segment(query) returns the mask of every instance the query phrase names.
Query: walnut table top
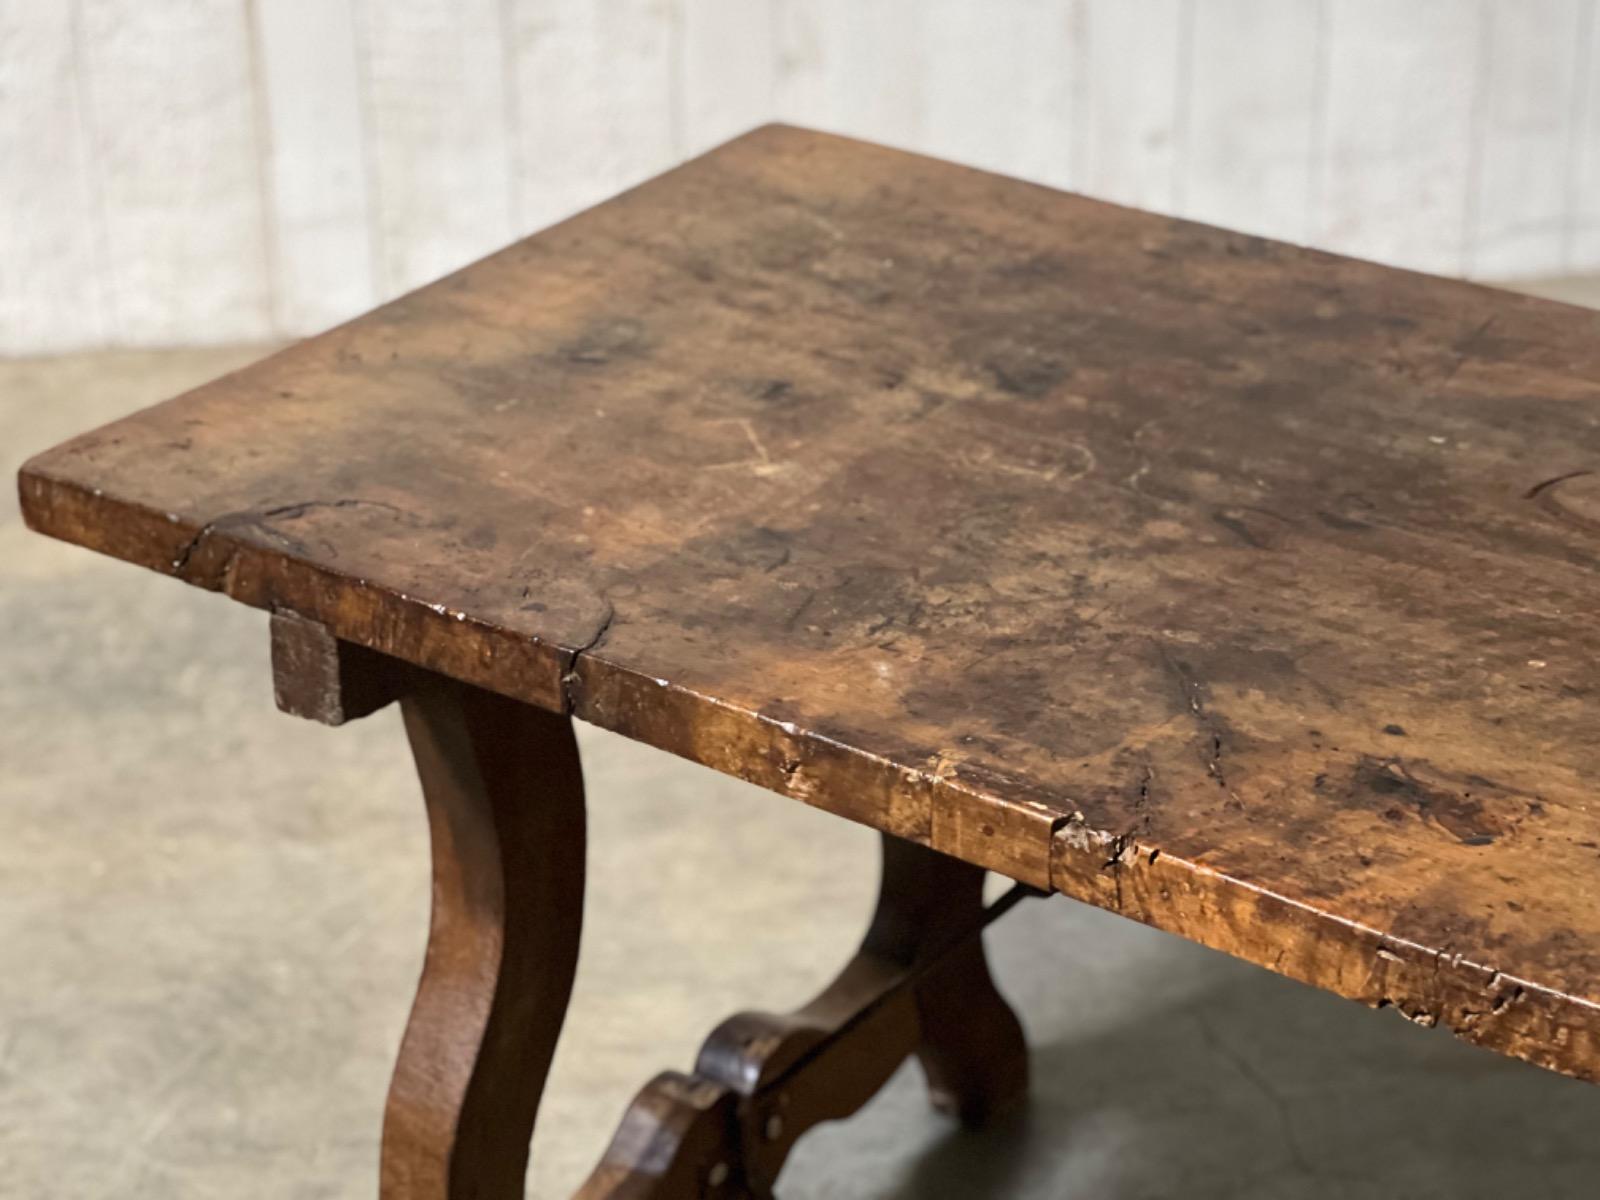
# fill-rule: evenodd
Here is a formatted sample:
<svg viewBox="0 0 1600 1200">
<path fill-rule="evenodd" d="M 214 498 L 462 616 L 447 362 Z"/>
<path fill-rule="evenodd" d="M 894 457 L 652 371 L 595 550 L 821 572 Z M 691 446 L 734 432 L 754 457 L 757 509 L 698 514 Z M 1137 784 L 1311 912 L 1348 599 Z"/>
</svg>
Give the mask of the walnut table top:
<svg viewBox="0 0 1600 1200">
<path fill-rule="evenodd" d="M 22 471 L 22 506 L 33 527 L 256 605 L 314 618 L 341 638 L 604 727 L 1021 880 L 1069 894 L 1552 1069 L 1600 1080 L 1600 315 L 1163 218 L 844 139 L 770 126 L 330 333 L 38 457 Z"/>
</svg>

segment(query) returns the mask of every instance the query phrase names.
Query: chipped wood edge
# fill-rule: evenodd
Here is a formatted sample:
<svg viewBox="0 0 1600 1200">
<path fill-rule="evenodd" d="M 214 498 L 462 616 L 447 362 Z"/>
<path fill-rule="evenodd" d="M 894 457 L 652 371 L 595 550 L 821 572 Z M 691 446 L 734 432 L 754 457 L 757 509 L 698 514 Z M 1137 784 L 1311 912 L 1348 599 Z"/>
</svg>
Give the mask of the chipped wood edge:
<svg viewBox="0 0 1600 1200">
<path fill-rule="evenodd" d="M 1012 800 L 975 787 L 956 772 L 911 767 L 802 728 L 793 723 L 620 667 L 591 652 L 578 658 L 572 673 L 570 696 L 574 717 L 769 790 L 1044 890 L 1049 885 L 1052 836 L 1067 815 L 1043 800 Z"/>
<path fill-rule="evenodd" d="M 1274 892 L 1201 863 L 1163 852 L 1156 844 L 1093 830 L 1076 817 L 1056 831 L 1050 889 L 1376 1009 L 1392 1009 L 1419 1026 L 1445 1028 L 1462 1040 L 1576 1078 L 1600 1083 L 1600 1005 L 1505 973 L 1460 954 L 1437 951 Z"/>
<path fill-rule="evenodd" d="M 225 517 L 202 524 L 58 480 L 29 463 L 18 476 L 23 514 L 29 528 L 276 613 L 288 613 L 323 626 L 332 637 L 554 712 L 568 712 L 579 719 L 890 834 L 910 840 L 1044 890 L 1049 885 L 1051 836 L 1066 815 L 1042 799 L 1005 799 L 931 763 L 926 769 L 908 767 L 772 717 L 611 663 L 599 654 L 609 619 L 581 646 L 560 646 L 516 633 L 328 569 L 316 567 L 250 540 Z"/>
</svg>

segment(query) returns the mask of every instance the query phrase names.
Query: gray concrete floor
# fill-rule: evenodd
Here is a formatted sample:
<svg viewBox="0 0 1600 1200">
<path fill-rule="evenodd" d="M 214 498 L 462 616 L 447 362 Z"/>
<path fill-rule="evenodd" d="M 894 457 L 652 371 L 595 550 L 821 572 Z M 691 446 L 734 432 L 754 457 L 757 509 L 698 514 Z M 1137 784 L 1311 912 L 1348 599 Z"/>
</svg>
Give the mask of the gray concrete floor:
<svg viewBox="0 0 1600 1200">
<path fill-rule="evenodd" d="M 7 488 L 0 531 L 0 1196 L 24 1198 L 357 1197 L 374 1195 L 377 1137 L 387 1075 L 420 962 L 429 886 L 422 809 L 394 712 L 334 731 L 277 715 L 270 699 L 263 614 L 24 532 Z M 1472 1048 L 1084 906 L 1059 900 L 1029 903 L 988 935 L 1000 980 L 1021 1011 L 1037 1053 L 1030 1112 L 981 1137 L 963 1134 L 926 1109 L 914 1070 L 904 1070 L 856 1121 L 820 1129 L 801 1144 L 783 1178 L 784 1199 L 1051 1197 L 1157 1198 L 1592 1197 L 1600 1190 L 1600 1091 Z M 530 1196 L 563 1197 L 592 1165 L 635 1087 L 663 1066 L 685 1067 L 712 1020 L 741 1007 L 789 1007 L 821 984 L 852 948 L 874 891 L 874 840 L 866 831 L 607 734 L 582 731 L 591 802 L 591 882 L 578 984 L 533 1151 Z M 27 453 L 250 360 L 259 350 L 229 350 L 0 362 L 0 463 L 8 477 Z M 1566 283 L 1563 297 L 1600 299 L 1600 287 Z"/>
</svg>

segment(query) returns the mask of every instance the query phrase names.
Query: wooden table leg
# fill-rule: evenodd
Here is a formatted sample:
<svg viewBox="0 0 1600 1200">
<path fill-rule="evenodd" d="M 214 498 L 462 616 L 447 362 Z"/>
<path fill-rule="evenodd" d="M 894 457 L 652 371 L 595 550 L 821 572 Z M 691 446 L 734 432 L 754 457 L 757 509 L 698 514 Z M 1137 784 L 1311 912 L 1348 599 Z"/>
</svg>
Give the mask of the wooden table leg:
<svg viewBox="0 0 1600 1200">
<path fill-rule="evenodd" d="M 381 1200 L 515 1200 L 523 1195 L 530 1134 L 570 992 L 581 926 L 586 831 L 581 770 L 570 720 L 340 643 L 320 626 L 283 613 L 272 620 L 275 687 L 280 708 L 334 724 L 372 712 L 398 696 L 425 796 L 433 852 L 433 909 L 425 966 L 387 1099 L 381 1159 Z M 861 948 L 829 987 L 794 1014 L 742 1013 L 723 1022 L 703 1044 L 692 1074 L 665 1072 L 640 1092 L 578 1200 L 764 1200 L 798 1137 L 821 1122 L 849 1116 L 869 1100 L 909 1054 L 919 1057 L 935 1106 L 975 1126 L 1020 1100 L 1028 1087 L 1027 1049 L 1019 1021 L 992 981 L 980 937 L 982 926 L 1026 889 L 985 911 L 982 869 L 885 835 L 878 905 Z"/>
<path fill-rule="evenodd" d="M 883 880 L 876 912 L 861 949 L 828 988 L 793 1014 L 742 1013 L 724 1022 L 704 1043 L 692 1075 L 665 1072 L 640 1091 L 601 1162 L 578 1194 L 579 1200 L 740 1200 L 770 1197 L 779 1171 L 799 1136 L 823 1121 L 849 1116 L 869 1100 L 910 1053 L 919 1056 L 935 1106 L 976 1126 L 1018 1101 L 1027 1092 L 1027 1049 L 1019 1021 L 992 981 L 981 944 L 983 870 L 886 835 L 883 842 Z"/>
<path fill-rule="evenodd" d="M 528 1147 L 543 1087 L 567 1005 L 579 946 L 585 862 L 585 819 L 579 759 L 570 720 L 466 685 L 427 679 L 401 702 L 427 805 L 433 852 L 433 911 L 425 964 L 389 1093 L 384 1122 L 380 1195 L 386 1200 L 510 1200 L 523 1196 Z"/>
<path fill-rule="evenodd" d="M 568 1002 L 580 937 L 585 863 L 585 812 L 579 759 L 570 719 L 428 673 L 397 669 L 393 662 L 332 640 L 322 628 L 290 616 L 273 621 L 274 675 L 280 707 L 337 723 L 398 695 L 424 793 L 432 842 L 432 914 L 424 967 L 388 1095 L 382 1138 L 380 1195 L 385 1200 L 510 1200 L 522 1197 L 530 1138 L 546 1076 Z"/>
</svg>

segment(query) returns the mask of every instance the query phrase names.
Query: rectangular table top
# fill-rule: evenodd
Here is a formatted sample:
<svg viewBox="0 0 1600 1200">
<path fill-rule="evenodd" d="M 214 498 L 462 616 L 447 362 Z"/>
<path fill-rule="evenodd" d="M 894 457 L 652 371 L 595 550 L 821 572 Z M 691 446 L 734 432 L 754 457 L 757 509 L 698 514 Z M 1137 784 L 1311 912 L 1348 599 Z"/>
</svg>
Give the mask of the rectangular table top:
<svg viewBox="0 0 1600 1200">
<path fill-rule="evenodd" d="M 1600 1080 L 1600 627 L 1600 315 L 1151 215 L 845 139 L 769 126 L 341 328 L 33 459 L 21 474 L 22 507 L 33 527 L 235 597 L 323 621 L 340 637 L 584 719 L 829 809 L 1577 1076 Z"/>
</svg>

